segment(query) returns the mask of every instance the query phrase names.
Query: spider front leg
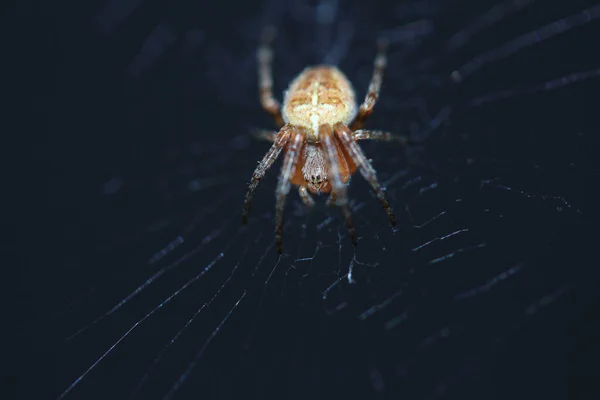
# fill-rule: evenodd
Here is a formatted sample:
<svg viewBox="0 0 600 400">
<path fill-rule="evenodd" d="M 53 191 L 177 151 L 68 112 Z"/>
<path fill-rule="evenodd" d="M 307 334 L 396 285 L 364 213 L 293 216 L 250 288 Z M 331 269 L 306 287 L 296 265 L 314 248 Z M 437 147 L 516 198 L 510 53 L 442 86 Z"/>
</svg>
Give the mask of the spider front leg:
<svg viewBox="0 0 600 400">
<path fill-rule="evenodd" d="M 378 180 L 374 169 L 362 150 L 356 142 L 350 129 L 342 123 L 337 123 L 334 127 L 334 132 L 360 171 L 365 180 L 369 182 L 376 194 L 382 206 L 388 215 L 389 222 L 393 226 L 397 225 L 394 213 L 385 196 L 385 194 Z"/>
<path fill-rule="evenodd" d="M 275 34 L 275 29 L 272 27 L 267 27 L 263 33 L 261 43 L 257 53 L 260 100 L 263 108 L 275 119 L 276 124 L 280 127 L 284 125 L 279 102 L 274 98 L 273 93 L 272 62 L 273 57 L 272 44 Z"/>
<path fill-rule="evenodd" d="M 290 138 L 277 187 L 276 192 L 276 242 L 277 252 L 281 255 L 283 248 L 282 242 L 283 220 L 283 213 L 286 199 L 289 193 L 291 186 L 291 181 L 294 176 L 300 159 L 302 147 L 304 140 L 304 136 L 302 132 L 295 129 L 292 133 Z"/>
<path fill-rule="evenodd" d="M 357 130 L 353 133 L 353 137 L 355 141 L 362 140 L 371 140 L 391 142 L 396 142 L 403 146 L 418 144 L 418 142 L 405 135 L 392 134 L 392 133 L 384 131 L 364 130 Z"/>
<path fill-rule="evenodd" d="M 255 170 L 252 176 L 246 196 L 242 216 L 242 223 L 246 224 L 248 215 L 251 208 L 251 204 L 256 188 L 264 176 L 266 172 L 277 158 L 283 148 L 289 140 L 291 134 L 291 130 L 288 126 L 284 126 L 279 132 L 275 141 Z"/>
<path fill-rule="evenodd" d="M 262 129 L 256 129 L 251 132 L 251 134 L 255 139 L 263 141 L 267 141 L 273 143 L 277 138 L 278 133 L 277 131 Z"/>
<path fill-rule="evenodd" d="M 357 116 L 349 128 L 353 131 L 362 128 L 366 120 L 372 112 L 374 106 L 378 98 L 383 78 L 385 68 L 387 61 L 386 55 L 387 45 L 387 40 L 381 38 L 378 42 L 378 51 L 374 63 L 374 69 L 368 91 L 364 101 L 360 107 Z"/>
<path fill-rule="evenodd" d="M 330 176 L 329 177 L 332 189 L 332 194 L 337 203 L 341 208 L 344 215 L 351 240 L 355 247 L 357 244 L 357 237 L 355 228 L 352 220 L 346 192 L 346 186 L 342 179 L 339 158 L 339 153 L 335 141 L 334 133 L 331 125 L 321 125 L 319 128 L 319 140 L 321 141 Z"/>
</svg>

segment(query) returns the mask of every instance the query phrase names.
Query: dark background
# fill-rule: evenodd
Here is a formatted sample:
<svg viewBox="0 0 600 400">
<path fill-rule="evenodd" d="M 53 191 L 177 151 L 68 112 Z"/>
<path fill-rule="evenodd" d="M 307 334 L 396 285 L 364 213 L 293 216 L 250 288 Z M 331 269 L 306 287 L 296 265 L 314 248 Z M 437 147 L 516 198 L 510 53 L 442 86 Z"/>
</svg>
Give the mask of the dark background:
<svg viewBox="0 0 600 400">
<path fill-rule="evenodd" d="M 595 144 L 598 130 L 600 10 L 590 1 L 417 1 L 407 2 L 311 1 L 226 3 L 113 0 L 60 4 L 20 2 L 6 26 L 11 61 L 9 122 L 14 119 L 25 156 L 9 166 L 20 199 L 13 214 L 18 260 L 9 270 L 18 274 L 9 305 L 17 320 L 17 357 L 4 376 L 12 398 L 119 399 L 136 398 L 352 398 L 595 399 L 600 395 L 594 384 L 599 371 L 597 216 L 599 172 Z M 367 127 L 426 138 L 426 145 L 404 151 L 393 144 L 361 143 L 379 174 L 398 217 L 400 230 L 394 234 L 366 183 L 357 175 L 349 190 L 360 240 L 354 252 L 338 210 L 327 210 L 321 197 L 314 212 L 307 214 L 294 191 L 287 202 L 283 257 L 279 258 L 274 249 L 273 194 L 280 162 L 276 163 L 258 190 L 248 228 L 239 226 L 241 207 L 251 172 L 269 145 L 250 139 L 250 129 L 275 127 L 258 103 L 255 52 L 262 26 L 276 24 L 274 77 L 277 96 L 304 66 L 322 62 L 337 63 L 355 85 L 361 100 L 368 85 L 378 35 L 393 39 L 381 96 Z M 454 70 L 461 72 L 462 81 L 450 79 Z"/>
</svg>

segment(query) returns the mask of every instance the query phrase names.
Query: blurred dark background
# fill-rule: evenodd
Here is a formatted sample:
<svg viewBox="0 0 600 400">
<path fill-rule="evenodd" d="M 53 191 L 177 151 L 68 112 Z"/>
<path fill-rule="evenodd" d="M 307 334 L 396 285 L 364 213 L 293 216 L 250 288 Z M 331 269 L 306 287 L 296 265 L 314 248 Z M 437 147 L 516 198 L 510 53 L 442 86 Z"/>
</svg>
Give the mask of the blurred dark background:
<svg viewBox="0 0 600 400">
<path fill-rule="evenodd" d="M 18 2 L 6 22 L 9 104 L 6 117 L 24 155 L 19 159 L 6 158 L 19 199 L 9 220 L 17 241 L 16 283 L 11 286 L 10 314 L 17 318 L 17 357 L 4 375 L 10 399 L 232 398 L 597 399 L 599 345 L 597 228 L 599 167 L 596 152 L 600 79 L 600 6 L 591 2 L 423 0 L 367 3 L 358 1 L 274 1 L 235 3 L 150 0 L 108 0 L 73 3 Z M 360 241 L 354 252 L 338 210 L 320 205 L 308 215 L 293 190 L 287 204 L 283 257 L 274 250 L 274 190 L 280 163 L 276 163 L 258 190 L 248 227 L 239 226 L 241 208 L 249 177 L 270 145 L 250 139 L 252 128 L 275 128 L 258 103 L 255 54 L 262 26 L 277 25 L 274 68 L 275 88 L 279 99 L 288 82 L 307 65 L 324 62 L 337 64 L 355 85 L 360 101 L 369 84 L 377 36 L 392 40 L 381 96 L 367 127 L 425 138 L 425 144 L 405 151 L 391 144 L 361 143 L 385 185 L 402 229 L 394 234 L 367 184 L 357 175 L 349 189 Z"/>
</svg>

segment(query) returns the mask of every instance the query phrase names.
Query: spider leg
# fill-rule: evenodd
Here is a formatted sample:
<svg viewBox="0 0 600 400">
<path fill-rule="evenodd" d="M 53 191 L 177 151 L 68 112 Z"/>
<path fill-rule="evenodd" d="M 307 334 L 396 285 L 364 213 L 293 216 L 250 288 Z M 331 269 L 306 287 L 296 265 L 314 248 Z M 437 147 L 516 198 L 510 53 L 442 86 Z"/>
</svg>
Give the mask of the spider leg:
<svg viewBox="0 0 600 400">
<path fill-rule="evenodd" d="M 257 186 L 262 179 L 269 168 L 276 159 L 283 148 L 289 140 L 291 131 L 286 125 L 279 132 L 276 140 L 257 167 L 254 172 L 251 179 L 246 196 L 242 216 L 242 223 L 245 224 L 251 207 L 251 203 Z"/>
<path fill-rule="evenodd" d="M 277 131 L 262 129 L 252 130 L 251 134 L 255 139 L 264 141 L 273 142 L 277 139 L 278 132 Z"/>
<path fill-rule="evenodd" d="M 341 208 L 344 215 L 351 240 L 355 247 L 357 244 L 357 240 L 356 231 L 352 220 L 346 192 L 346 186 L 341 177 L 338 155 L 338 151 L 335 142 L 336 139 L 331 125 L 326 124 L 319 126 L 319 139 L 322 143 L 325 157 L 330 175 L 329 178 L 332 189 L 332 194 Z"/>
<path fill-rule="evenodd" d="M 393 134 L 389 132 L 376 130 L 357 130 L 353 132 L 353 137 L 355 141 L 362 140 L 371 140 L 391 142 L 397 142 L 404 146 L 411 145 L 419 143 L 418 142 L 405 135 L 401 135 Z"/>
<path fill-rule="evenodd" d="M 337 123 L 334 127 L 335 134 L 359 169 L 363 177 L 369 182 L 376 194 L 382 206 L 388 215 L 389 221 L 392 226 L 396 225 L 395 215 L 385 196 L 385 194 L 378 180 L 374 169 L 362 150 L 355 140 L 352 133 L 348 127 L 341 123 Z"/>
<path fill-rule="evenodd" d="M 283 213 L 286 199 L 291 187 L 291 181 L 295 174 L 300 158 L 303 142 L 304 144 L 304 136 L 302 132 L 298 130 L 293 130 L 290 138 L 278 183 L 276 190 L 276 243 L 277 251 L 280 255 L 283 249 L 282 242 L 283 218 Z"/>
<path fill-rule="evenodd" d="M 378 98 L 380 89 L 387 60 L 386 55 L 387 45 L 387 41 L 382 39 L 378 43 L 378 51 L 374 63 L 374 69 L 368 91 L 364 101 L 360 107 L 357 115 L 354 121 L 351 125 L 351 130 L 354 131 L 361 128 L 366 120 L 372 112 L 374 106 Z"/>
<path fill-rule="evenodd" d="M 298 189 L 299 194 L 304 204 L 307 208 L 312 209 L 314 206 L 315 202 L 305 186 L 300 186 Z"/>
<path fill-rule="evenodd" d="M 272 43 L 275 36 L 275 31 L 273 27 L 267 27 L 263 32 L 261 43 L 257 53 L 260 100 L 263 108 L 275 119 L 276 124 L 280 127 L 284 125 L 279 102 L 273 97 L 272 60 L 273 58 Z"/>
</svg>

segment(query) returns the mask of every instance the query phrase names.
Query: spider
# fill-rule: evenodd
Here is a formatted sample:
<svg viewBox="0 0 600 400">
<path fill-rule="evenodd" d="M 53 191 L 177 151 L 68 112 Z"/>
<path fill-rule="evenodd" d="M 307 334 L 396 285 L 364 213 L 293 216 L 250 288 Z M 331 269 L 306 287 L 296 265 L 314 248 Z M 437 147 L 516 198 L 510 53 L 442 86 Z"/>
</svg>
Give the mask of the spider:
<svg viewBox="0 0 600 400">
<path fill-rule="evenodd" d="M 315 205 L 310 193 L 330 193 L 327 203 L 331 205 L 337 204 L 342 210 L 352 244 L 357 246 L 357 238 L 346 194 L 346 187 L 352 174 L 358 169 L 362 175 L 370 184 L 387 215 L 391 226 L 397 225 L 394 213 L 378 180 L 374 169 L 356 141 L 367 139 L 386 141 L 397 141 L 404 145 L 411 143 L 410 139 L 387 132 L 361 129 L 377 101 L 385 67 L 387 42 L 383 40 L 378 41 L 378 51 L 375 59 L 373 72 L 368 92 L 362 105 L 358 109 L 353 88 L 347 77 L 336 67 L 329 65 L 318 65 L 305 68 L 290 84 L 284 95 L 283 108 L 274 97 L 272 90 L 272 63 L 273 53 L 271 47 L 274 36 L 273 30 L 266 30 L 257 53 L 260 100 L 263 108 L 272 116 L 279 127 L 279 131 L 262 130 L 255 136 L 273 143 L 271 147 L 253 173 L 246 196 L 242 216 L 242 223 L 246 223 L 254 193 L 259 183 L 282 150 L 286 152 L 276 190 L 276 250 L 280 255 L 283 249 L 282 238 L 283 214 L 285 202 L 292 185 L 296 185 L 303 203 L 310 209 Z"/>
</svg>

